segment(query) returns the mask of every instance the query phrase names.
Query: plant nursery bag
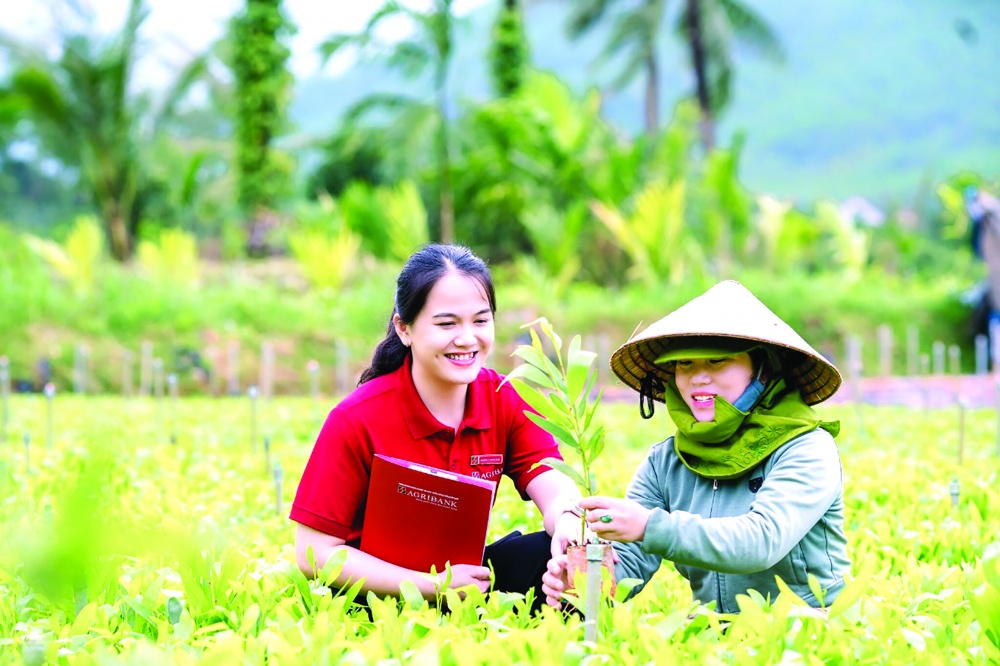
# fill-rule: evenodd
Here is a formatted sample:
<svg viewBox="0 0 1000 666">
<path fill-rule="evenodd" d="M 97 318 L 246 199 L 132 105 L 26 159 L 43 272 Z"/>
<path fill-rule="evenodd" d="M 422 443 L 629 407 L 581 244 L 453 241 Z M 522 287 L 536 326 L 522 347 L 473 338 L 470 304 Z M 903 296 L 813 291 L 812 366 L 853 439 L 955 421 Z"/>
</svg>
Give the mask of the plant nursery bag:
<svg viewBox="0 0 1000 666">
<path fill-rule="evenodd" d="M 449 564 L 482 564 L 487 535 L 488 524 L 496 487 L 494 482 L 435 468 L 376 453 L 371 472 L 360 546 L 362 551 L 396 565 L 419 571 L 430 571 L 433 565 L 439 573 Z"/>
</svg>

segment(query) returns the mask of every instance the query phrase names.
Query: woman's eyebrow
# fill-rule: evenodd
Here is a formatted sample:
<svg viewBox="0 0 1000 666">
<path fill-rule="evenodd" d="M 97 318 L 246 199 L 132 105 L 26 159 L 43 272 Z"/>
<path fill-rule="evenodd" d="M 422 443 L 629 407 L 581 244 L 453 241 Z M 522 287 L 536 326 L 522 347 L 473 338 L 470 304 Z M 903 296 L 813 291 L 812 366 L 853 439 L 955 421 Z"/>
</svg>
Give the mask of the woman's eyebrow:
<svg viewBox="0 0 1000 666">
<path fill-rule="evenodd" d="M 432 319 L 441 318 L 460 318 L 460 315 L 452 313 L 445 312 L 432 315 Z M 488 308 L 484 308 L 472 316 L 480 316 L 486 314 L 488 314 L 492 311 Z"/>
</svg>

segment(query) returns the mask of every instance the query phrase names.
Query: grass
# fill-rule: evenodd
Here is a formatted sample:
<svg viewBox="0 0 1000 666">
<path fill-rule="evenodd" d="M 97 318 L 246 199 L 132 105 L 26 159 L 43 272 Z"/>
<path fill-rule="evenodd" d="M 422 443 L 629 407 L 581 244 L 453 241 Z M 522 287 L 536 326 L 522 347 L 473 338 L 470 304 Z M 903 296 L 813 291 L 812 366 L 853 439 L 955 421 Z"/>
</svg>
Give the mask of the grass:
<svg viewBox="0 0 1000 666">
<path fill-rule="evenodd" d="M 775 663 L 796 659 L 880 663 L 916 662 L 987 663 L 1000 657 L 1000 643 L 988 633 L 991 621 L 974 605 L 990 591 L 983 559 L 1000 530 L 995 412 L 975 409 L 968 414 L 964 463 L 958 463 L 954 412 L 864 408 L 864 432 L 851 406 L 820 407 L 824 417 L 842 419 L 844 434 L 838 439 L 844 470 L 847 529 L 855 579 L 829 618 L 813 614 L 790 598 L 746 600 L 743 612 L 724 633 L 718 617 L 693 604 L 685 581 L 667 564 L 638 598 L 604 610 L 599 644 L 584 644 L 580 620 L 548 613 L 535 620 L 514 615 L 518 598 L 469 599 L 446 616 L 417 602 L 376 604 L 372 621 L 301 577 L 293 565 L 292 526 L 285 516 L 321 419 L 334 400 L 279 399 L 261 404 L 258 435 L 270 437 L 270 458 L 252 441 L 247 399 L 184 399 L 176 407 L 177 444 L 170 444 L 171 408 L 150 399 L 56 397 L 53 447 L 45 447 L 46 407 L 41 398 L 15 397 L 10 406 L 12 419 L 0 462 L 0 663 L 274 663 L 301 663 L 331 660 L 466 663 L 578 663 L 591 653 L 621 663 L 675 660 Z M 649 445 L 672 431 L 662 409 L 652 421 L 639 421 L 632 402 L 602 405 L 612 456 L 604 456 L 597 478 L 600 492 L 621 493 Z M 538 513 L 503 482 L 490 529 L 493 538 L 513 529 L 540 530 Z M 33 434 L 27 454 L 20 438 L 23 431 Z M 284 470 L 277 495 L 274 468 Z M 953 479 L 958 482 L 957 504 L 950 493 Z"/>
</svg>

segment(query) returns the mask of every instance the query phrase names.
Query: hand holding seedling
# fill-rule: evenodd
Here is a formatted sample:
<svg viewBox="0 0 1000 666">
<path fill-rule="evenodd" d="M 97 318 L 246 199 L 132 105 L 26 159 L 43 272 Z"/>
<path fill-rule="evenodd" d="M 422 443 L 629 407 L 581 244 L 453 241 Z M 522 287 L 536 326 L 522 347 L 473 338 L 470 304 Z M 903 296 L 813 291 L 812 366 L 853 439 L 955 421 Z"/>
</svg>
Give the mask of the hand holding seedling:
<svg viewBox="0 0 1000 666">
<path fill-rule="evenodd" d="M 447 570 L 438 574 L 440 584 L 439 589 L 446 586 L 450 589 L 458 589 L 468 586 L 475 586 L 481 593 L 486 593 L 490 586 L 490 570 L 486 567 L 468 564 L 457 564 L 451 566 L 450 579 Z M 459 592 L 460 596 L 465 597 L 464 593 Z"/>
<path fill-rule="evenodd" d="M 601 538 L 622 542 L 631 542 L 643 540 L 647 523 L 652 510 L 647 508 L 632 500 L 628 499 L 599 496 L 591 496 L 580 501 L 579 506 L 586 510 L 587 527 Z"/>
</svg>

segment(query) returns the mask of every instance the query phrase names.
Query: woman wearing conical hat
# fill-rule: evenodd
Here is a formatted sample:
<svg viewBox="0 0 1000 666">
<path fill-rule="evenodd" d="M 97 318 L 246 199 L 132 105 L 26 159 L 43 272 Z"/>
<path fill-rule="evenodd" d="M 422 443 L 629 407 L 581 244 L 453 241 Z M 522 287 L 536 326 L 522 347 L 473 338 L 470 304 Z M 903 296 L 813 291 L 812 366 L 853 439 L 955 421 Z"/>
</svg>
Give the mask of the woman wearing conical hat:
<svg viewBox="0 0 1000 666">
<path fill-rule="evenodd" d="M 726 613 L 739 612 L 736 597 L 752 589 L 773 600 L 779 593 L 776 576 L 812 607 L 829 606 L 841 589 L 850 567 L 843 526 L 842 472 L 835 438 L 840 423 L 822 421 L 811 406 L 833 395 L 842 382 L 839 371 L 738 282 L 722 282 L 632 338 L 612 355 L 611 366 L 617 377 L 639 393 L 641 416 L 651 418 L 656 401 L 664 403 L 677 429 L 674 435 L 653 446 L 636 472 L 623 499 L 595 495 L 582 501 L 590 528 L 600 536 L 615 541 L 617 579 L 634 578 L 647 583 L 665 558 L 691 583 L 694 599 Z M 543 584 L 549 604 L 558 605 L 565 587 L 565 557 L 551 560 Z M 818 593 L 810 586 L 810 576 L 819 584 Z"/>
</svg>

